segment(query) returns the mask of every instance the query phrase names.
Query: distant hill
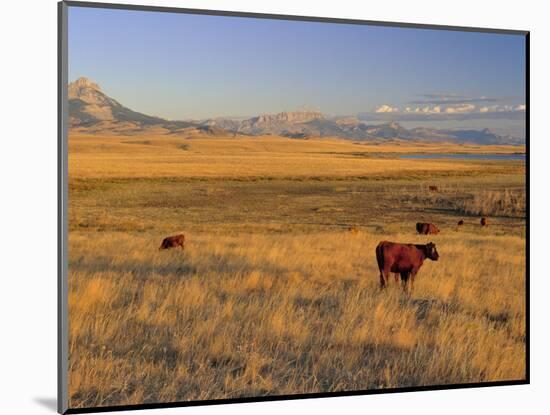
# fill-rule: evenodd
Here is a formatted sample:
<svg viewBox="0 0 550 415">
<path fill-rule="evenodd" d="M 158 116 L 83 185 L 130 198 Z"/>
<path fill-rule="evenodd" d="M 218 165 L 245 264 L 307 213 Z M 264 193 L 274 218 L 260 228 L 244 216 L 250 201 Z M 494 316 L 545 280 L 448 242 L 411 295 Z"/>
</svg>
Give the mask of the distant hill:
<svg viewBox="0 0 550 415">
<path fill-rule="evenodd" d="M 89 133 L 136 134 L 145 132 L 159 134 L 180 134 L 188 136 L 196 134 L 214 136 L 232 136 L 245 135 L 249 136 L 274 135 L 298 139 L 305 139 L 319 137 L 336 137 L 360 141 L 369 140 L 400 140 L 488 144 L 518 144 L 511 136 L 501 136 L 487 129 L 477 130 L 459 130 L 420 128 L 407 129 L 396 122 L 369 125 L 355 117 L 328 118 L 320 112 L 307 110 L 283 112 L 275 114 L 264 114 L 245 119 L 227 118 L 219 117 L 201 121 L 172 121 L 144 114 L 131 110 L 105 94 L 97 84 L 85 78 L 80 78 L 69 85 L 69 123 L 72 130 Z"/>
<path fill-rule="evenodd" d="M 442 134 L 446 134 L 451 137 L 456 141 L 463 142 L 473 142 L 479 144 L 486 144 L 484 145 L 494 144 L 513 143 L 517 144 L 517 140 L 510 136 L 505 136 L 499 135 L 493 132 L 490 129 L 486 128 L 481 130 L 438 130 Z"/>
<path fill-rule="evenodd" d="M 78 129 L 90 132 L 136 133 L 145 130 L 155 130 L 169 132 L 183 128 L 196 127 L 193 123 L 182 121 L 170 121 L 157 117 L 146 115 L 132 110 L 124 106 L 114 99 L 103 93 L 99 85 L 85 78 L 80 78 L 68 85 L 69 111 L 69 128 Z"/>
<path fill-rule="evenodd" d="M 479 130 L 460 130 L 420 128 L 408 129 L 396 122 L 370 125 L 353 117 L 334 119 L 327 118 L 321 112 L 301 111 L 294 112 L 284 112 L 276 114 L 266 114 L 240 121 L 232 119 L 219 118 L 205 121 L 202 125 L 216 126 L 237 134 L 253 135 L 276 135 L 293 138 L 337 137 L 359 141 L 370 140 L 388 140 L 392 139 L 438 142 L 447 142 L 485 144 L 518 144 L 511 136 L 501 136 L 487 129 Z"/>
</svg>

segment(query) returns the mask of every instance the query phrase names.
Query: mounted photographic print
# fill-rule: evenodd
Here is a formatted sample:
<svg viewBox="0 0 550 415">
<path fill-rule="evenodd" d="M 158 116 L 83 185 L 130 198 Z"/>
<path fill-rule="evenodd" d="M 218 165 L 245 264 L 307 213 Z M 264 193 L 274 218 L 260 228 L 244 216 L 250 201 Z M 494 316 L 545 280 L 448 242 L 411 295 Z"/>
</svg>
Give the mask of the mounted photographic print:
<svg viewBox="0 0 550 415">
<path fill-rule="evenodd" d="M 59 14 L 59 412 L 68 413 L 518 384 L 529 383 L 528 268 L 528 86 L 529 32 L 77 2 L 61 2 Z"/>
</svg>

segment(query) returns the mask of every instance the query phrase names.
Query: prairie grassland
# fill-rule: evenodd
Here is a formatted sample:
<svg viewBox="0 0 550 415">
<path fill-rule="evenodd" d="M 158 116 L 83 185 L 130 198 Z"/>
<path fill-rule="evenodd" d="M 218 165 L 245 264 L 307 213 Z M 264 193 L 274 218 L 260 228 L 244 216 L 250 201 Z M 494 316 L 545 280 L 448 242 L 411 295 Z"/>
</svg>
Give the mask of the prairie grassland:
<svg viewBox="0 0 550 415">
<path fill-rule="evenodd" d="M 378 274 L 373 251 L 381 236 L 361 232 L 357 235 L 342 231 L 294 235 L 213 236 L 190 233 L 187 251 L 156 252 L 159 238 L 145 234 L 138 236 L 119 233 L 71 234 L 70 334 L 70 387 L 72 407 L 222 398 L 520 379 L 525 375 L 525 316 L 524 241 L 519 237 L 476 234 L 466 238 L 458 232 L 430 238 L 439 246 L 440 262 L 427 262 L 419 274 L 412 298 L 404 296 L 398 283 L 381 292 L 378 287 Z M 386 236 L 391 240 L 425 242 L 426 238 L 398 234 Z"/>
<path fill-rule="evenodd" d="M 216 139 L 188 140 L 186 150 L 177 149 L 181 142 L 153 144 L 126 144 L 124 140 L 156 142 L 157 138 L 115 137 L 103 142 L 98 138 L 80 137 L 71 142 L 69 196 L 69 407 L 82 407 L 209 399 L 523 379 L 525 375 L 525 165 L 520 162 L 477 162 L 410 160 L 395 159 L 395 148 L 378 147 L 376 154 L 348 155 L 348 144 L 329 140 L 276 142 L 279 138 L 252 143 L 247 139 L 218 147 Z M 409 298 L 393 280 L 388 289 L 380 291 L 374 249 L 380 240 L 437 244 L 441 260 L 424 264 Z M 186 250 L 157 251 L 163 237 L 180 232 L 187 236 Z M 436 222 L 443 233 L 423 237 L 414 233 L 415 221 Z M 492 209 L 489 229 L 479 227 L 479 209 Z M 209 157 L 211 177 L 205 177 L 196 157 Z M 199 152 L 198 156 L 169 158 L 169 152 Z M 113 164 L 105 175 L 101 153 Z M 438 185 L 439 192 L 427 192 L 428 183 Z M 467 224 L 459 230 L 455 225 L 461 217 Z M 380 162 L 380 172 L 369 164 L 373 161 Z M 346 231 L 350 225 L 360 230 L 357 234 Z M 227 153 L 240 160 L 228 162 Z"/>
<path fill-rule="evenodd" d="M 480 146 L 464 145 L 440 145 L 428 146 L 419 144 L 383 145 L 354 144 L 348 141 L 335 139 L 299 140 L 276 137 L 265 137 L 230 139 L 226 138 L 197 138 L 167 137 L 71 136 L 69 143 L 69 172 L 71 178 L 93 178 L 189 177 L 220 178 L 283 177 L 340 177 L 401 174 L 407 172 L 441 172 L 466 173 L 479 171 L 479 163 L 438 160 L 387 159 L 393 154 L 416 152 L 481 152 Z M 497 153 L 524 151 L 523 146 L 491 146 L 482 151 Z M 495 163 L 485 163 L 484 172 L 492 165 L 498 170 L 499 166 Z"/>
</svg>

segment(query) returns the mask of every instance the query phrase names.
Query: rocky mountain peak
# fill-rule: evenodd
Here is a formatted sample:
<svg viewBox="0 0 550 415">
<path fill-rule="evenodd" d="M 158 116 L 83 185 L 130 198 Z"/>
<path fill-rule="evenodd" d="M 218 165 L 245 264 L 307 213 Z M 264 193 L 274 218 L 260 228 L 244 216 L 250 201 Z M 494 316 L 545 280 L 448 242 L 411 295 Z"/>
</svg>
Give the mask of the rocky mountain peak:
<svg viewBox="0 0 550 415">
<path fill-rule="evenodd" d="M 98 84 L 93 82 L 87 78 L 85 77 L 81 77 L 69 84 L 69 88 L 89 88 L 94 89 L 100 91 L 101 89 Z"/>
<path fill-rule="evenodd" d="M 69 84 L 68 89 L 68 93 L 69 99 L 79 99 L 85 102 L 90 103 L 99 103 L 104 101 L 104 96 L 99 85 L 91 81 L 87 78 L 82 77 Z"/>
<path fill-rule="evenodd" d="M 82 76 L 68 85 L 69 111 L 69 126 L 74 127 L 88 128 L 104 131 L 110 129 L 114 131 L 122 131 L 127 134 L 130 130 L 136 132 L 153 126 L 171 131 L 196 126 L 192 123 L 183 121 L 170 121 L 157 117 L 151 116 L 134 111 L 122 105 L 117 101 L 104 93 L 98 84 Z"/>
<path fill-rule="evenodd" d="M 323 119 L 324 117 L 322 113 L 317 111 L 293 111 L 291 112 L 283 112 L 275 114 L 264 114 L 259 116 L 257 120 L 258 123 L 279 123 L 283 122 L 288 123 L 302 123 L 307 122 L 318 119 Z"/>
</svg>

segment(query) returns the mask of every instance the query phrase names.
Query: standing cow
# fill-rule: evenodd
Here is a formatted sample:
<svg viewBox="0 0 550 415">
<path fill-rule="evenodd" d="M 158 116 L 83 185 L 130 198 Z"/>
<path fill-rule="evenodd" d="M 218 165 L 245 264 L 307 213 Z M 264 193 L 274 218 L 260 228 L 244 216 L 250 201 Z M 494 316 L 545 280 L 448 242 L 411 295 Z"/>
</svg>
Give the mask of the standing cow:
<svg viewBox="0 0 550 415">
<path fill-rule="evenodd" d="M 376 246 L 376 256 L 378 265 L 380 272 L 380 285 L 383 289 L 388 282 L 391 273 L 400 274 L 404 291 L 407 291 L 407 283 L 410 278 L 410 290 L 412 291 L 415 277 L 426 258 L 437 262 L 439 256 L 435 244 L 431 242 L 425 245 L 419 244 L 406 244 L 383 241 Z"/>
<path fill-rule="evenodd" d="M 426 234 L 424 235 L 431 234 L 437 234 L 440 232 L 436 225 L 429 223 L 422 223 L 418 222 L 420 223 L 416 223 L 416 229 L 419 234 Z"/>
<path fill-rule="evenodd" d="M 177 234 L 179 235 L 171 236 L 164 238 L 159 249 L 160 250 L 172 248 L 181 247 L 182 250 L 184 250 L 185 238 L 186 237 L 182 234 Z"/>
<path fill-rule="evenodd" d="M 484 227 L 488 226 L 489 223 L 487 218 L 486 217 L 482 217 L 480 221 L 481 226 Z"/>
</svg>

